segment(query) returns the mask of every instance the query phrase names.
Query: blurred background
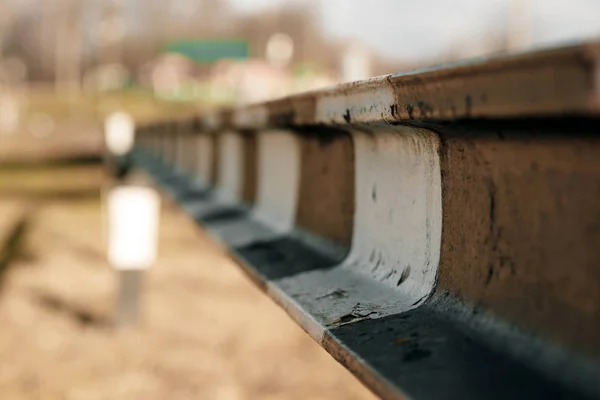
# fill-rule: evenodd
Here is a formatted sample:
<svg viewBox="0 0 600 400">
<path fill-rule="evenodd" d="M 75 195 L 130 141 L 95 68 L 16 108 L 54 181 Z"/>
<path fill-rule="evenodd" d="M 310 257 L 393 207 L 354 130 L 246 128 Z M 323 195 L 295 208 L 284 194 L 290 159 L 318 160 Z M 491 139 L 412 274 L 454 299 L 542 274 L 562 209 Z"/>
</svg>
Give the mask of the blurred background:
<svg viewBox="0 0 600 400">
<path fill-rule="evenodd" d="M 106 261 L 101 192 L 110 183 L 101 166 L 103 120 L 111 113 L 124 110 L 138 122 L 181 116 L 224 105 L 243 104 L 374 76 L 489 54 L 588 39 L 600 35 L 600 0 L 421 0 L 0 0 L 0 327 L 0 399 L 135 399 L 372 398 L 371 394 L 315 344 L 242 276 L 221 250 L 164 198 L 162 206 L 158 260 L 145 278 L 141 325 L 125 330 L 112 328 L 117 277 Z"/>
<path fill-rule="evenodd" d="M 413 2 L 404 0 L 99 0 L 0 0 L 0 82 L 2 90 L 0 101 L 0 134 L 22 131 L 36 137 L 45 137 L 57 132 L 82 131 L 86 121 L 101 119 L 115 109 L 128 109 L 138 119 L 157 117 L 157 112 L 171 114 L 214 105 L 251 102 L 364 78 L 503 51 L 520 51 L 534 47 L 586 39 L 600 34 L 600 3 L 596 0 L 573 0 L 566 3 L 560 0 L 458 0 L 451 2 L 432 0 Z"/>
</svg>

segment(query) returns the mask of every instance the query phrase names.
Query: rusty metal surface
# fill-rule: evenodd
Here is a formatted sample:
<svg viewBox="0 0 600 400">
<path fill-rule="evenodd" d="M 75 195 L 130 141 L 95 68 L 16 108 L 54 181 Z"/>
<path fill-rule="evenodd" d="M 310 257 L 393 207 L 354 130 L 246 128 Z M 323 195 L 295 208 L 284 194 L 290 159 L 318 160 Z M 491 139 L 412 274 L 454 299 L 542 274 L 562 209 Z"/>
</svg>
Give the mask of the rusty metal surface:
<svg viewBox="0 0 600 400">
<path fill-rule="evenodd" d="M 559 48 L 552 48 L 529 53 L 491 57 L 373 78 L 365 81 L 343 84 L 331 89 L 309 92 L 239 108 L 213 112 L 202 117 L 200 125 L 213 128 L 257 128 L 316 125 L 389 124 L 433 120 L 455 120 L 479 118 L 510 118 L 530 116 L 600 116 L 600 42 L 590 42 Z"/>
<path fill-rule="evenodd" d="M 458 324 L 442 312 L 446 299 L 433 299 L 418 309 L 384 318 L 360 320 L 355 323 L 345 323 L 328 328 L 320 344 L 336 359 L 350 370 L 377 394 L 387 399 L 420 398 L 430 399 L 445 398 L 507 398 L 548 399 L 587 398 L 584 393 L 560 384 L 525 363 L 494 348 L 486 339 Z M 297 276 L 306 272 L 332 269 L 338 261 L 305 244 L 295 236 L 287 236 L 278 239 L 255 242 L 251 245 L 232 248 L 232 255 L 257 285 L 268 292 L 269 284 L 275 280 Z M 189 186 L 185 180 L 167 178 L 175 172 L 165 168 L 154 177 L 162 176 L 161 185 L 188 213 L 197 202 L 192 196 L 181 194 L 188 192 Z M 210 232 L 225 221 L 235 220 L 239 224 L 250 224 L 247 213 L 233 211 L 209 218 L 200 219 L 201 224 Z M 309 315 L 295 315 L 292 309 L 290 315 L 306 329 L 311 324 L 303 321 Z M 229 237 L 221 237 L 225 244 L 236 239 L 231 233 Z M 198 197 L 209 203 L 211 198 Z"/>
<path fill-rule="evenodd" d="M 227 246 L 249 276 L 331 354 L 383 398 L 600 398 L 599 303 L 600 254 L 595 245 L 598 239 L 600 171 L 598 129 L 600 125 L 599 45 L 585 44 L 391 75 L 194 118 L 193 134 L 212 136 L 211 188 L 193 186 L 194 174 L 182 174 L 177 167 L 194 163 L 172 155 L 172 130 L 139 126 L 137 161 L 189 214 Z M 257 218 L 257 200 L 267 178 L 259 172 L 260 160 L 275 150 L 257 151 L 256 135 L 275 128 L 296 135 L 300 150 L 300 169 L 292 230 L 281 232 Z M 224 169 L 233 170 L 241 195 L 232 203 L 223 203 Z M 222 144 L 233 137 L 244 145 L 233 152 Z M 435 281 L 430 288 L 426 276 L 433 271 Z M 149 146 L 159 138 L 160 149 Z"/>
</svg>

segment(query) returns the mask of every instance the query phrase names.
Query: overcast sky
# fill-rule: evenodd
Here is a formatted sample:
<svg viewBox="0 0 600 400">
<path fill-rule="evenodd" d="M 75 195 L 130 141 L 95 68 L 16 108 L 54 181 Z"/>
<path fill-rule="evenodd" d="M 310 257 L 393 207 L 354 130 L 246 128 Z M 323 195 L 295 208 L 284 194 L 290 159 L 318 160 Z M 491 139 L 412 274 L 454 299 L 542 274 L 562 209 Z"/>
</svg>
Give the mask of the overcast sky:
<svg viewBox="0 0 600 400">
<path fill-rule="evenodd" d="M 443 52 L 458 41 L 474 42 L 495 26 L 506 26 L 510 0 L 303 0 L 229 0 L 239 11 L 254 12 L 279 5 L 287 1 L 318 3 L 325 31 L 330 37 L 343 38 L 358 38 L 389 57 L 398 59 L 435 58 L 436 53 Z M 543 45 L 600 36 L 600 0 L 523 0 L 517 3 L 524 10 L 529 9 L 529 36 L 531 45 Z"/>
</svg>

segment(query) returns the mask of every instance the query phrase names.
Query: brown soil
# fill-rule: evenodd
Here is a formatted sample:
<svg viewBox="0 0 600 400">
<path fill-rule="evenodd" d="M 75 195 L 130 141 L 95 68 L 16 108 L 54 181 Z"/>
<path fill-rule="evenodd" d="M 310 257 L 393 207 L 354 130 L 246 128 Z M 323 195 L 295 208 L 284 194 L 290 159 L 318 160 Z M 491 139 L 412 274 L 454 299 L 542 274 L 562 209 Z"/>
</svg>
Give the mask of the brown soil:
<svg viewBox="0 0 600 400">
<path fill-rule="evenodd" d="M 163 204 L 159 260 L 146 276 L 141 323 L 135 328 L 117 329 L 112 322 L 117 276 L 106 263 L 102 231 L 103 227 L 99 197 L 87 189 L 83 196 L 45 196 L 27 211 L 24 226 L 2 276 L 0 301 L 0 399 L 201 399 L 372 399 L 373 395 L 317 345 L 243 275 L 241 271 L 190 221 L 173 205 Z M 10 198 L 0 197 L 0 220 L 15 214 L 15 204 L 26 208 L 33 196 L 29 191 L 25 200 L 15 203 L 13 190 Z"/>
</svg>

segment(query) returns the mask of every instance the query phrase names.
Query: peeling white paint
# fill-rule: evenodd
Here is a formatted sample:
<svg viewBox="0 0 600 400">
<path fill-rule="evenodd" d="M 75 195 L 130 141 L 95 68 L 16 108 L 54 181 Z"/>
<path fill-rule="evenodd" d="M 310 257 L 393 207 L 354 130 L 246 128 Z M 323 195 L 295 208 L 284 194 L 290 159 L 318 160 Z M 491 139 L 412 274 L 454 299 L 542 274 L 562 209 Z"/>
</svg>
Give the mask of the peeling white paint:
<svg viewBox="0 0 600 400">
<path fill-rule="evenodd" d="M 431 291 L 434 284 L 440 253 L 442 210 L 441 203 L 441 172 L 439 162 L 437 135 L 426 130 L 399 126 L 396 130 L 380 131 L 373 135 L 357 132 L 353 134 L 355 153 L 356 186 L 354 230 L 351 250 L 346 264 L 391 287 L 398 287 L 402 292 L 415 300 Z M 405 282 L 398 286 L 399 277 L 410 267 L 410 272 Z"/>
<path fill-rule="evenodd" d="M 393 121 L 394 117 L 391 111 L 397 100 L 394 90 L 391 85 L 381 86 L 386 78 L 375 78 L 368 81 L 359 89 L 348 89 L 348 92 L 343 94 L 338 93 L 330 94 L 325 94 L 317 98 L 316 109 L 315 122 L 320 123 L 329 124 L 334 123 L 338 124 L 353 123 L 363 123 Z"/>
<path fill-rule="evenodd" d="M 254 218 L 272 228 L 279 233 L 290 231 L 294 226 L 297 208 L 300 174 L 300 147 L 297 137 L 290 132 L 282 131 L 267 131 L 259 133 L 257 138 L 258 152 L 258 182 L 256 207 L 253 213 Z"/>
<path fill-rule="evenodd" d="M 371 278 L 352 270 L 337 267 L 329 270 L 318 270 L 271 282 L 267 282 L 267 292 L 272 297 L 292 316 L 302 316 L 296 321 L 303 325 L 308 319 L 307 314 L 313 320 L 318 322 L 304 327 L 316 341 L 320 341 L 326 328 L 335 326 L 341 317 L 353 315 L 356 321 L 369 318 L 378 318 L 408 310 L 412 308 L 408 299 L 393 289 L 385 286 Z"/>
<path fill-rule="evenodd" d="M 243 142 L 241 135 L 231 131 L 222 133 L 219 139 L 219 163 L 217 183 L 218 196 L 219 200 L 225 203 L 236 203 L 240 202 L 242 194 L 244 177 L 243 168 L 245 156 Z"/>
<path fill-rule="evenodd" d="M 257 135 L 257 152 L 258 156 L 257 165 L 257 193 L 256 204 L 252 210 L 249 218 L 245 218 L 222 222 L 209 226 L 209 231 L 222 241 L 232 247 L 244 246 L 256 241 L 272 240 L 293 229 L 295 220 L 299 187 L 300 163 L 300 150 L 298 140 L 292 133 L 284 131 L 265 131 Z"/>
<path fill-rule="evenodd" d="M 354 233 L 350 252 L 346 260 L 333 269 L 312 271 L 268 283 L 269 291 L 273 296 L 285 296 L 277 300 L 282 303 L 297 302 L 304 311 L 312 315 L 324 326 L 335 325 L 341 316 L 353 319 L 377 318 L 410 310 L 423 302 L 433 289 L 439 262 L 442 220 L 441 197 L 441 178 L 437 137 L 430 131 L 406 127 L 396 127 L 370 135 L 358 132 L 353 133 L 356 166 Z"/>
<path fill-rule="evenodd" d="M 267 282 L 267 294 L 273 299 L 288 313 L 290 317 L 300 325 L 317 343 L 321 343 L 324 337 L 325 330 L 320 320 L 312 315 L 297 302 L 291 298 L 281 289 L 277 285 L 273 285 L 271 282 Z"/>
</svg>

